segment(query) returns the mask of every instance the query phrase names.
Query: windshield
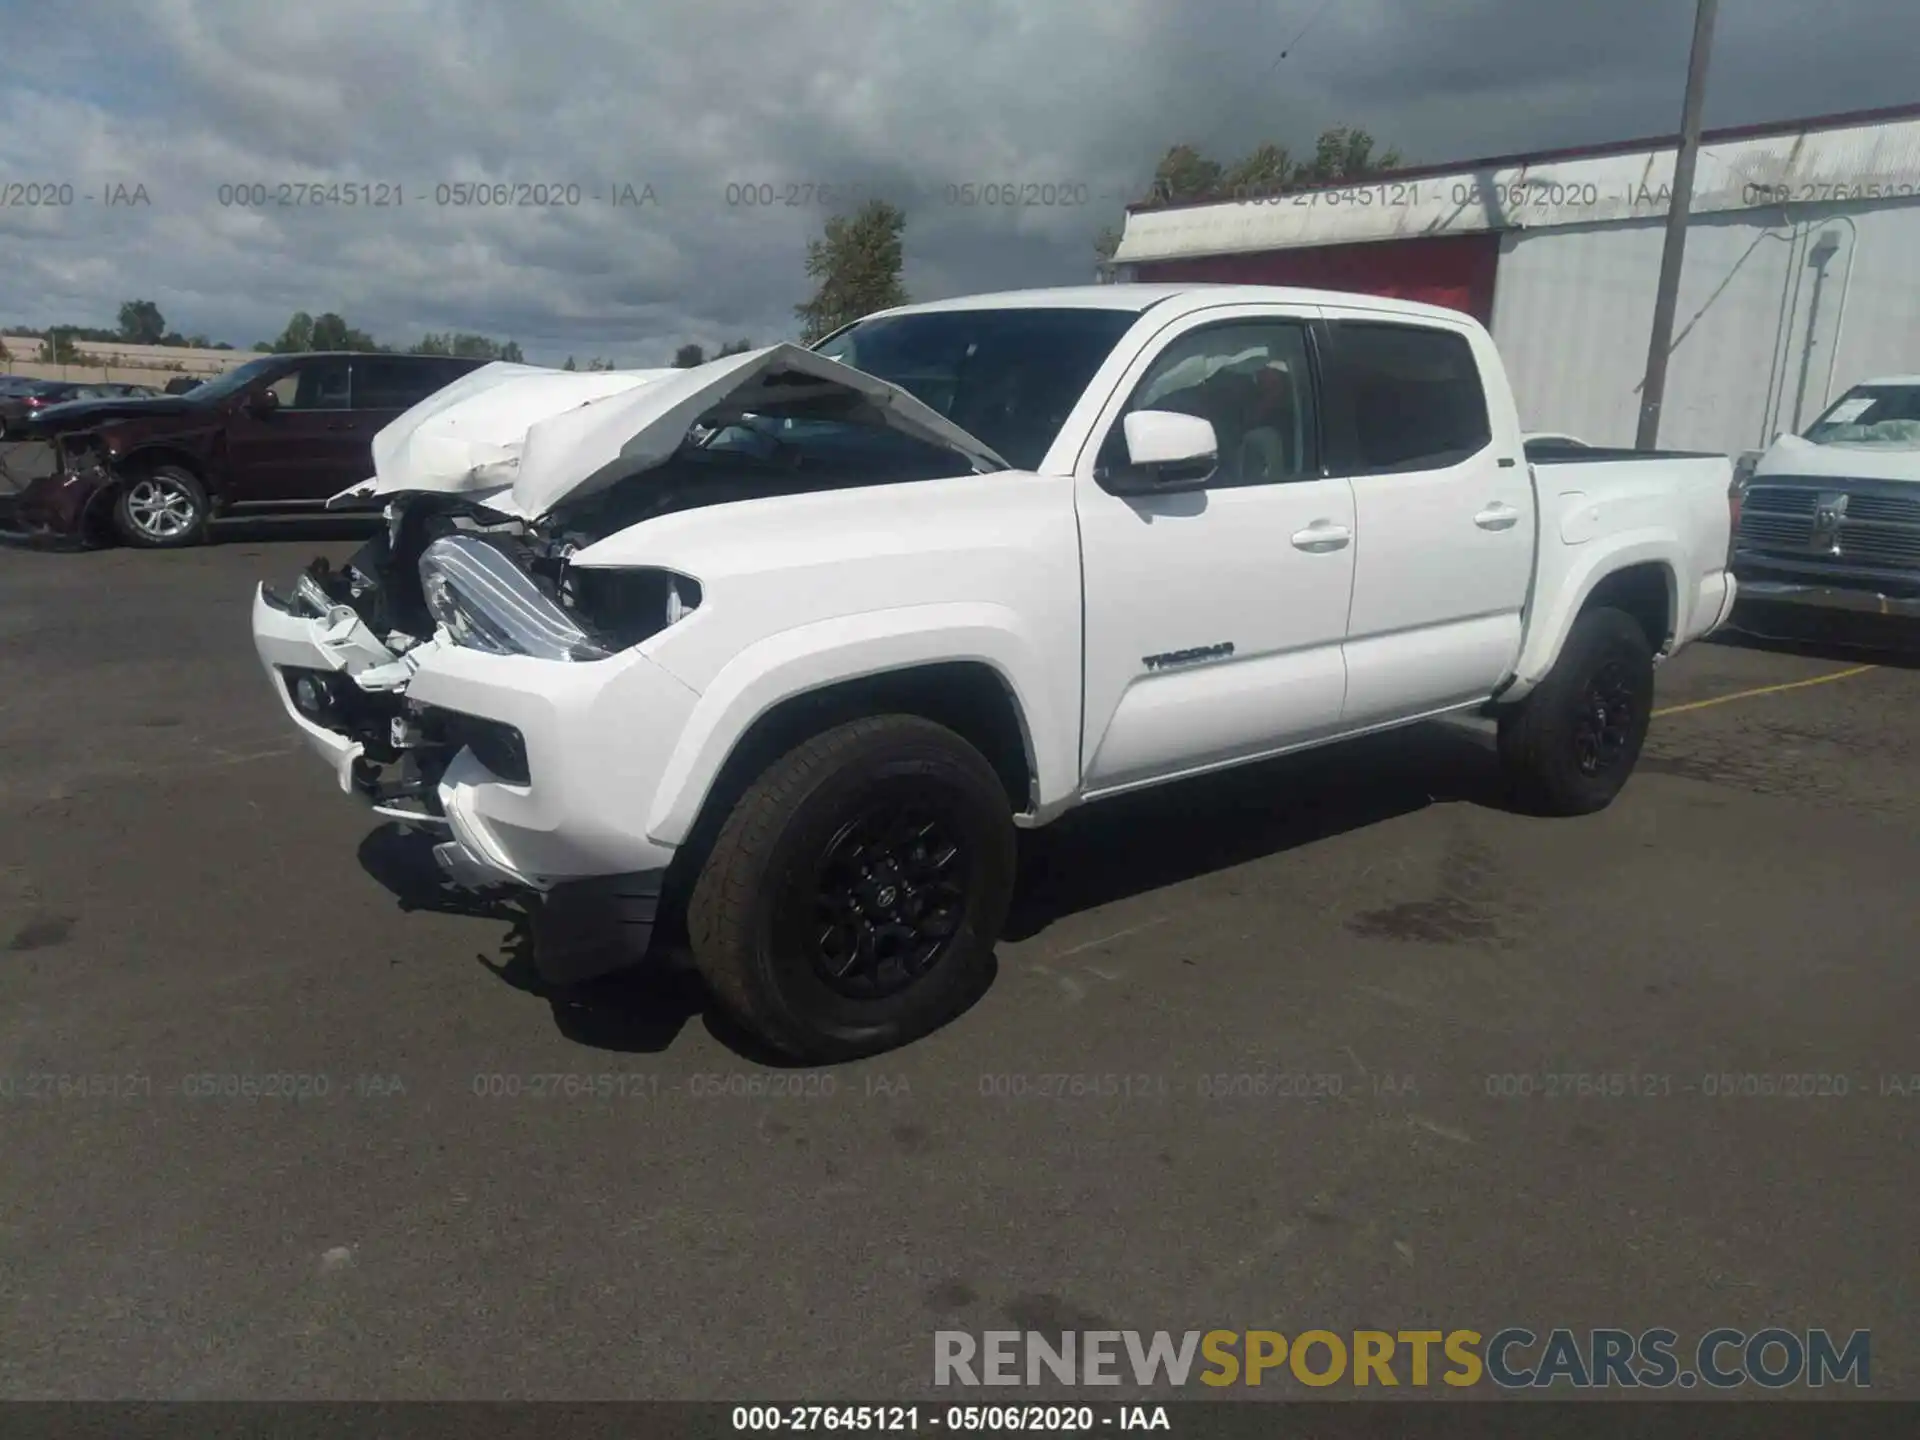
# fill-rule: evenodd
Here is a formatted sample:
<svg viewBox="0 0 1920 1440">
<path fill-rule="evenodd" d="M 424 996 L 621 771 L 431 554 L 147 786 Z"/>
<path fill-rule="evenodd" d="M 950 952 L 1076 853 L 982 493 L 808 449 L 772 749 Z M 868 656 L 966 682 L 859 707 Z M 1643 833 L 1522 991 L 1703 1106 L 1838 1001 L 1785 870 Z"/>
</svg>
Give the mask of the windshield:
<svg viewBox="0 0 1920 1440">
<path fill-rule="evenodd" d="M 1920 385 L 1855 386 L 1806 431 L 1804 438 L 1818 444 L 1866 445 L 1920 450 Z"/>
<path fill-rule="evenodd" d="M 982 441 L 1019 470 L 1037 468 L 1093 375 L 1139 316 L 1133 310 L 1033 308 L 919 313 L 863 320 L 815 348 L 820 354 L 898 385 Z"/>
<path fill-rule="evenodd" d="M 244 390 L 282 364 L 282 356 L 270 356 L 249 362 L 202 383 L 185 393 L 195 400 L 224 398 Z"/>
</svg>

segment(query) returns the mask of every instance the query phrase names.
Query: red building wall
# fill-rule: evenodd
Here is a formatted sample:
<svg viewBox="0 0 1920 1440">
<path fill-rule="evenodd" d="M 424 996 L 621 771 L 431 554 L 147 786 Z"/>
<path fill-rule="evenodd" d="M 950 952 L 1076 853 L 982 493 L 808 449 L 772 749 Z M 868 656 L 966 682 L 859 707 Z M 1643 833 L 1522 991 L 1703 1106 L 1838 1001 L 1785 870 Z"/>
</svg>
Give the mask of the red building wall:
<svg viewBox="0 0 1920 1440">
<path fill-rule="evenodd" d="M 1490 325 L 1499 252 L 1497 232 L 1257 252 L 1142 263 L 1133 268 L 1139 281 L 1203 281 L 1296 286 L 1349 291 L 1437 304 L 1465 312 Z"/>
</svg>

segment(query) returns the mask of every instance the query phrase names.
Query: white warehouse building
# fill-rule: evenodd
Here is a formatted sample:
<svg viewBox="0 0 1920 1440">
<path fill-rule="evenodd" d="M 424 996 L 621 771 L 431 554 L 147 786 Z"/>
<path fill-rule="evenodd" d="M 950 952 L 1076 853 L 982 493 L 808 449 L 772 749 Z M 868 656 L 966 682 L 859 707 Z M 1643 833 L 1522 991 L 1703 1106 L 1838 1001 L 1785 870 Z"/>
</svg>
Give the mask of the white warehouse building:
<svg viewBox="0 0 1920 1440">
<path fill-rule="evenodd" d="M 1633 444 L 1677 145 L 1669 138 L 1397 171 L 1349 185 L 1278 196 L 1131 208 L 1115 261 L 1119 277 L 1313 285 L 1426 300 L 1468 311 L 1489 325 L 1509 369 L 1527 429 L 1568 433 L 1603 446 Z M 1735 453 L 1763 447 L 1781 430 L 1802 430 L 1853 383 L 1880 375 L 1920 373 L 1920 105 L 1704 133 L 1698 161 L 1659 444 Z"/>
</svg>

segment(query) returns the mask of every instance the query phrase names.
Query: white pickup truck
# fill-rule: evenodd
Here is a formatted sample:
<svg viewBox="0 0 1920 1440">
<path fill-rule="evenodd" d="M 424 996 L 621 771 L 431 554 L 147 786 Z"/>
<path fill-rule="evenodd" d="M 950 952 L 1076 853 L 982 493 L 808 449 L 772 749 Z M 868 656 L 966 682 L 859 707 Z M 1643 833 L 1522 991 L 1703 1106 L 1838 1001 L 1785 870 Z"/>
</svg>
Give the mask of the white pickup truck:
<svg viewBox="0 0 1920 1440">
<path fill-rule="evenodd" d="M 342 571 L 315 561 L 288 596 L 257 592 L 252 629 L 276 697 L 340 778 L 385 814 L 445 833 L 435 852 L 455 884 L 515 887 L 538 902 L 540 966 L 556 983 L 582 979 L 644 955 L 651 931 L 677 924 L 714 996 L 767 1042 L 804 1061 L 848 1058 L 906 1042 L 962 1009 L 987 970 L 1015 880 L 1015 832 L 1106 797 L 1450 712 L 1497 714 L 1502 762 L 1531 806 L 1566 815 L 1605 807 L 1632 770 L 1648 724 L 1654 663 L 1722 623 L 1735 597 L 1729 572 L 1730 460 L 1554 447 L 1530 462 L 1501 360 L 1482 326 L 1451 310 L 1355 295 L 1254 287 L 1113 285 L 949 300 L 873 314 L 808 349 L 782 344 L 684 370 L 577 375 L 500 363 L 468 375 L 397 420 L 375 440 L 376 476 L 348 495 L 387 501 L 387 527 Z M 587 945 L 593 917 L 624 922 L 625 946 Z"/>
</svg>

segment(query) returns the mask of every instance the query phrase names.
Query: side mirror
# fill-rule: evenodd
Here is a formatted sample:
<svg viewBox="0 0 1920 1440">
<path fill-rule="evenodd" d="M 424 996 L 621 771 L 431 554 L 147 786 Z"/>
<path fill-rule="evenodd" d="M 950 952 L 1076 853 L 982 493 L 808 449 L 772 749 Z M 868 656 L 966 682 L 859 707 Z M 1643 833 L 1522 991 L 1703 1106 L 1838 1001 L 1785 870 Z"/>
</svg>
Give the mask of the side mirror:
<svg viewBox="0 0 1920 1440">
<path fill-rule="evenodd" d="M 1144 410 L 1127 414 L 1122 421 L 1128 459 L 1127 468 L 1110 474 L 1103 483 L 1111 493 L 1126 495 L 1166 494 L 1203 488 L 1217 471 L 1218 441 L 1213 427 L 1207 419 L 1177 412 Z"/>
<path fill-rule="evenodd" d="M 247 400 L 246 409 L 257 418 L 265 418 L 278 410 L 280 404 L 277 393 L 270 389 L 262 389 L 251 394 Z"/>
</svg>

